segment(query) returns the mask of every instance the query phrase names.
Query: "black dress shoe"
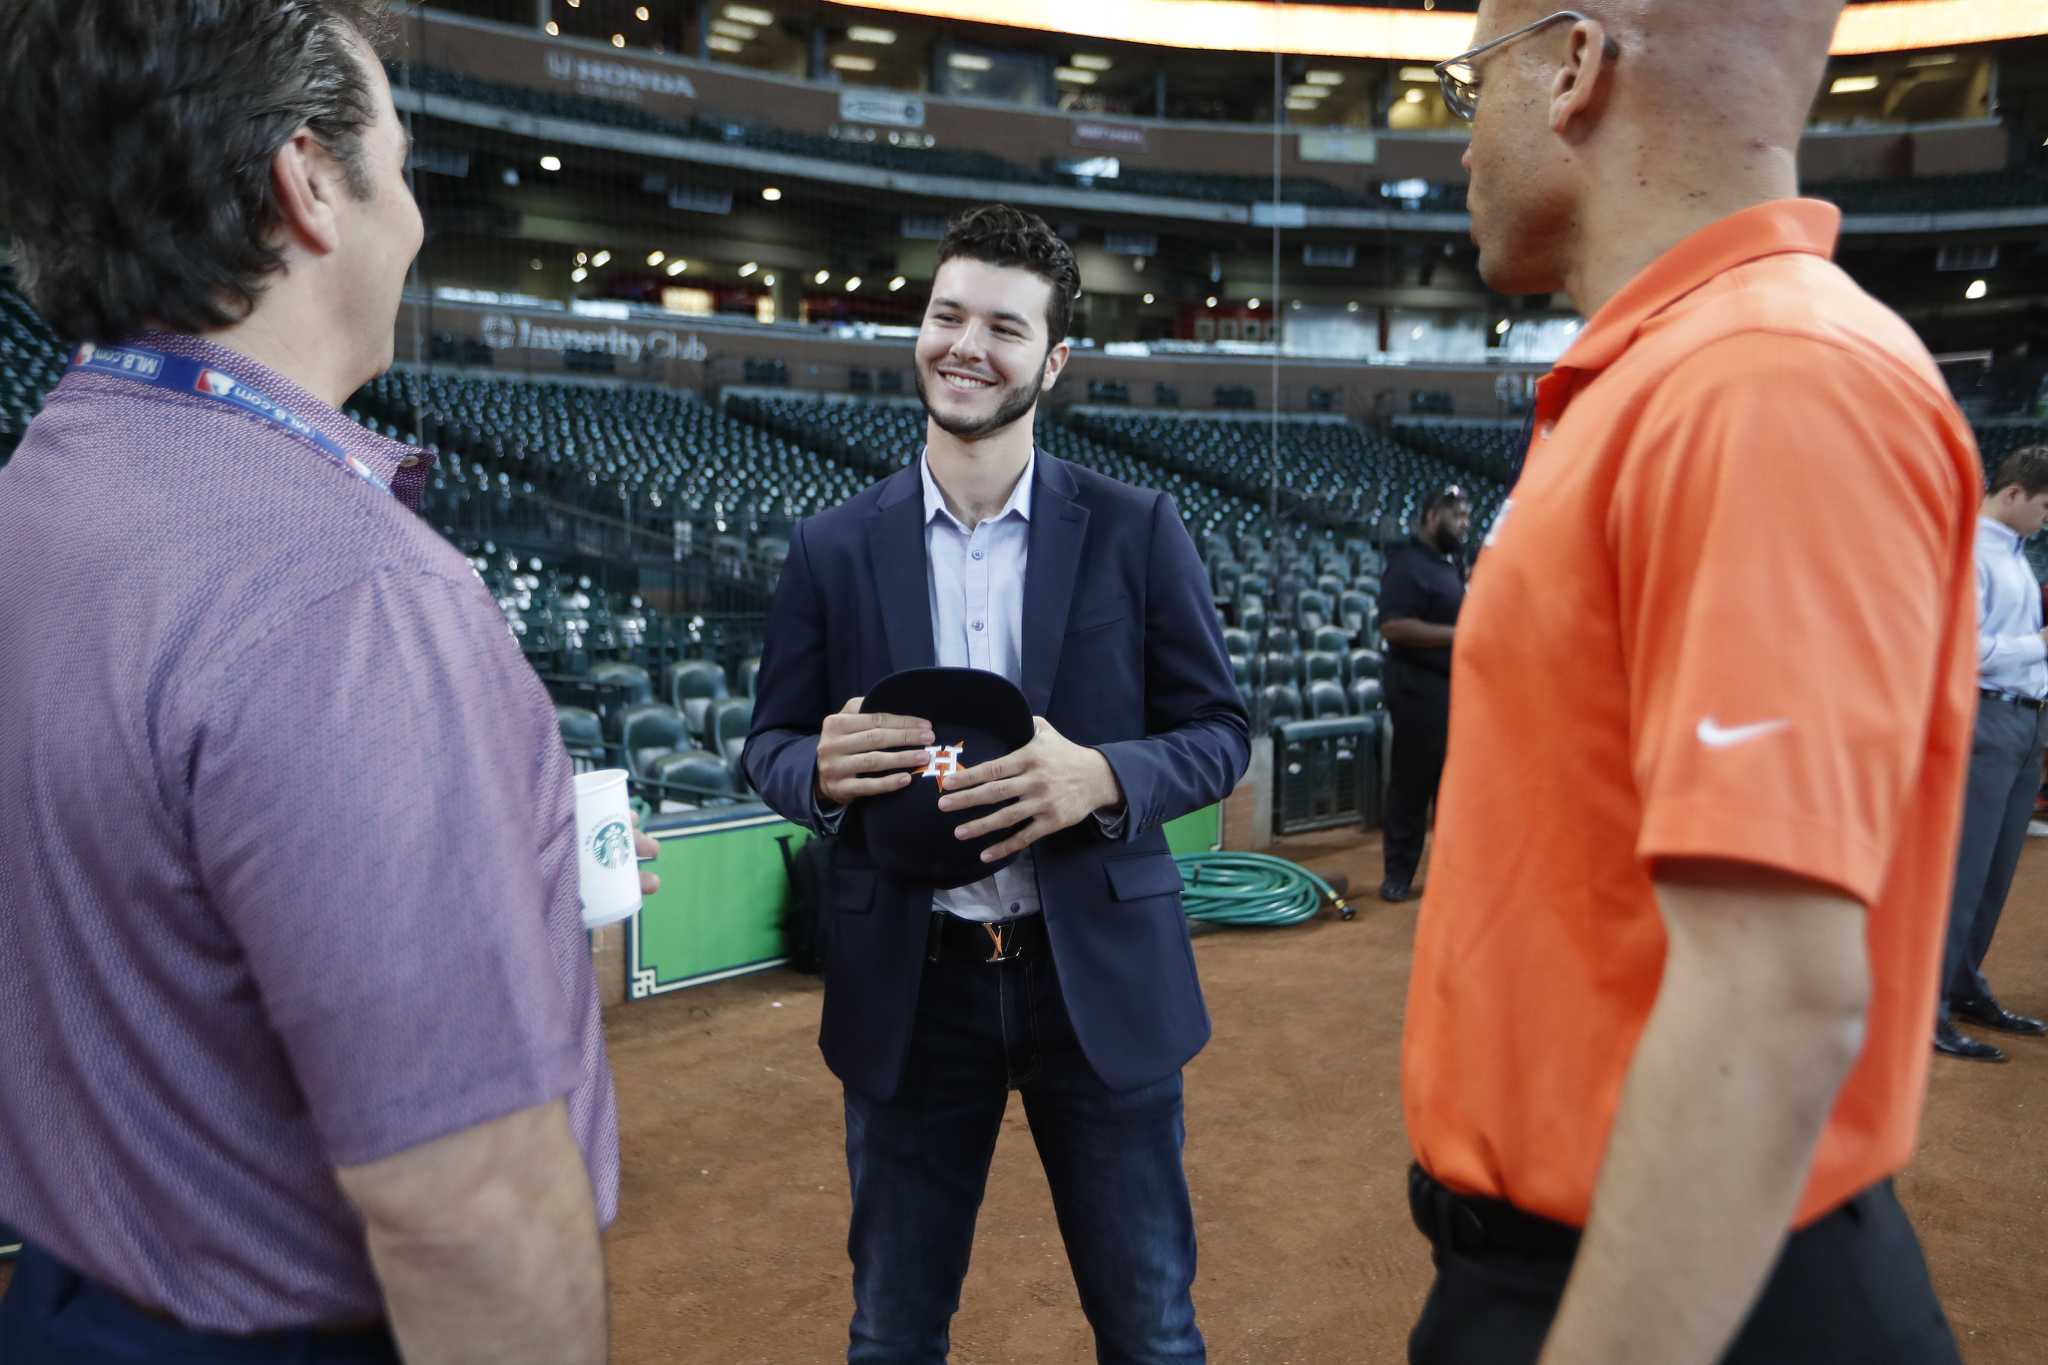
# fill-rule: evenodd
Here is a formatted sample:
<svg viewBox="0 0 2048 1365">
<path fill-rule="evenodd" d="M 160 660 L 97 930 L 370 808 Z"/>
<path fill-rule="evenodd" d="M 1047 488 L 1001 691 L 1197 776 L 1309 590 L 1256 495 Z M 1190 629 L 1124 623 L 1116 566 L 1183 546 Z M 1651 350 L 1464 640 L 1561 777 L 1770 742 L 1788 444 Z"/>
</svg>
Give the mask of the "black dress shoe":
<svg viewBox="0 0 2048 1365">
<path fill-rule="evenodd" d="M 1389 903 L 1401 903 L 1411 898 L 1413 891 L 1409 881 L 1391 878 L 1384 879 L 1379 889 L 1379 895 L 1382 900 Z"/>
<path fill-rule="evenodd" d="M 1947 1003 L 1950 1015 L 1996 1031 L 2023 1036 L 2040 1036 L 2048 1033 L 2048 1024 L 2038 1019 L 2014 1013 L 2006 1009 L 1993 998 L 1985 997 L 1972 1000 L 1952 1000 Z"/>
<path fill-rule="evenodd" d="M 1996 1046 L 1962 1035 L 1947 1019 L 1937 1023 L 1934 1040 L 1934 1048 L 1940 1054 L 1966 1060 L 1993 1062 L 2004 1062 L 2008 1060 L 2006 1054 Z"/>
</svg>

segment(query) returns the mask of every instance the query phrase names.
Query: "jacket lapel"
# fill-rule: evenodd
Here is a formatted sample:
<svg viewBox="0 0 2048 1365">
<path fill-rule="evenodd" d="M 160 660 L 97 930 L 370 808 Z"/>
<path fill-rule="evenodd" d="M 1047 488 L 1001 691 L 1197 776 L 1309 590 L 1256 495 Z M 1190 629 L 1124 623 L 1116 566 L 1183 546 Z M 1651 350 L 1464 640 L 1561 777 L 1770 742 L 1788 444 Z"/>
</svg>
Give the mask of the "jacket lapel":
<svg viewBox="0 0 2048 1365">
<path fill-rule="evenodd" d="M 1041 452 L 1038 457 L 1038 475 L 1033 500 L 1023 612 L 1023 690 L 1035 717 L 1047 713 L 1057 672 L 1089 518 L 1088 510 L 1073 499 L 1077 487 L 1063 463 Z"/>
<path fill-rule="evenodd" d="M 888 673 L 935 665 L 921 477 L 915 463 L 892 478 L 875 511 L 867 518 L 867 553 L 883 619 L 888 648 Z"/>
</svg>

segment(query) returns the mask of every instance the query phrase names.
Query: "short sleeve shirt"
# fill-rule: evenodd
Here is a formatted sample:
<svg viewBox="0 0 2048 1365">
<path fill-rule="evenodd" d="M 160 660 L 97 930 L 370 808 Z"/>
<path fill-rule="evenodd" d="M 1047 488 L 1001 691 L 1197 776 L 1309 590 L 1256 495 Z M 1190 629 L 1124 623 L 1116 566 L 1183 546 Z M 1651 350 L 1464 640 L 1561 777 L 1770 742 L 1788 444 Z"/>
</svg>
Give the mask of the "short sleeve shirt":
<svg viewBox="0 0 2048 1365">
<path fill-rule="evenodd" d="M 1390 551 L 1380 594 L 1379 611 L 1380 621 L 1413 620 L 1431 625 L 1456 626 L 1466 591 L 1465 577 L 1455 559 L 1412 537 Z M 1447 675 L 1451 669 L 1452 650 L 1449 646 L 1421 648 L 1388 644 L 1387 656 Z"/>
<path fill-rule="evenodd" d="M 523 1108 L 565 1098 L 602 1219 L 616 1208 L 617 1123 L 577 892 L 571 769 L 547 698 L 486 589 L 460 554 L 409 510 L 427 472 L 424 454 L 376 438 L 264 366 L 189 338 L 154 336 L 143 344 L 192 357 L 279 402 L 401 495 L 390 497 L 278 425 L 206 400 L 79 369 L 63 378 L 0 479 L 0 841 L 0 1219 L 94 1279 L 201 1330 L 251 1332 L 382 1316 L 358 1217 L 339 1190 L 333 1168 L 369 1162 Z"/>
<path fill-rule="evenodd" d="M 1783 871 L 1829 886 L 1866 906 L 1872 992 L 1864 1050 L 1829 1116 L 1796 1217 L 1802 1225 L 1907 1163 L 1917 1131 L 1974 701 L 1973 523 L 1983 475 L 1972 437 L 1926 351 L 1904 324 L 1830 263 L 1840 215 L 1829 205 L 1796 199 L 1759 206 L 1712 225 L 1653 263 L 1606 306 L 1538 389 L 1537 435 L 1523 475 L 1475 571 L 1456 646 L 1448 750 L 1428 893 L 1420 915 L 1404 1047 L 1404 1107 L 1418 1160 L 1444 1184 L 1583 1226 L 1625 1075 L 1659 987 L 1665 943 L 1652 883 L 1662 860 L 1713 859 Z"/>
</svg>

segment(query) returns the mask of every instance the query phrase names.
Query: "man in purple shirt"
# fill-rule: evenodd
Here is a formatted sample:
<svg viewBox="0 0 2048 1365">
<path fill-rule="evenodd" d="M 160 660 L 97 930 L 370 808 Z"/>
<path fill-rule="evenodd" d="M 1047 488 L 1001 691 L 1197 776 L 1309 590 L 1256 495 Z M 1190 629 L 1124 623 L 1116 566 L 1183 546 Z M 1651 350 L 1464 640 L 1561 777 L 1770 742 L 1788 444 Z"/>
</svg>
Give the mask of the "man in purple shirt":
<svg viewBox="0 0 2048 1365">
<path fill-rule="evenodd" d="M 24 0 L 0 45 L 0 149 L 23 288 L 79 353 L 0 481 L 0 998 L 0 1213 L 28 1242 L 0 1315 L 0 1362 L 269 1361 L 599 1361 L 606 1352 L 600 1231 L 617 1206 L 617 1122 L 577 890 L 571 774 L 547 698 L 468 563 L 412 513 L 430 457 L 363 433 L 334 407 L 389 362 L 397 303 L 423 228 L 403 175 L 408 146 L 374 50 L 383 7 L 368 0 Z"/>
</svg>

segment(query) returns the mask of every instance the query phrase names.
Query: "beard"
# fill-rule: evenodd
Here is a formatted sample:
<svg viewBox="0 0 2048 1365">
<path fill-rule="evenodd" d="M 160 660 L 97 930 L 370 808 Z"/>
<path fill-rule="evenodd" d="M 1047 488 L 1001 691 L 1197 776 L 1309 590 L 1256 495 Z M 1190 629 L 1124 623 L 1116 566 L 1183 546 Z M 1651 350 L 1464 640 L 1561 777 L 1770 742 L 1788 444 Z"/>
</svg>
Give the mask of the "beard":
<svg viewBox="0 0 2048 1365">
<path fill-rule="evenodd" d="M 982 419 L 965 419 L 944 415 L 933 405 L 924 366 L 916 364 L 913 368 L 914 381 L 919 398 L 931 420 L 951 436 L 964 441 L 980 440 L 1008 427 L 1030 412 L 1038 401 L 1039 391 L 1035 377 L 1011 387 L 997 390 L 999 400 L 993 412 Z"/>
<path fill-rule="evenodd" d="M 1437 551 L 1445 556 L 1454 557 L 1464 549 L 1464 537 L 1447 526 L 1439 526 L 1434 532 L 1431 538 L 1433 544 Z"/>
</svg>

